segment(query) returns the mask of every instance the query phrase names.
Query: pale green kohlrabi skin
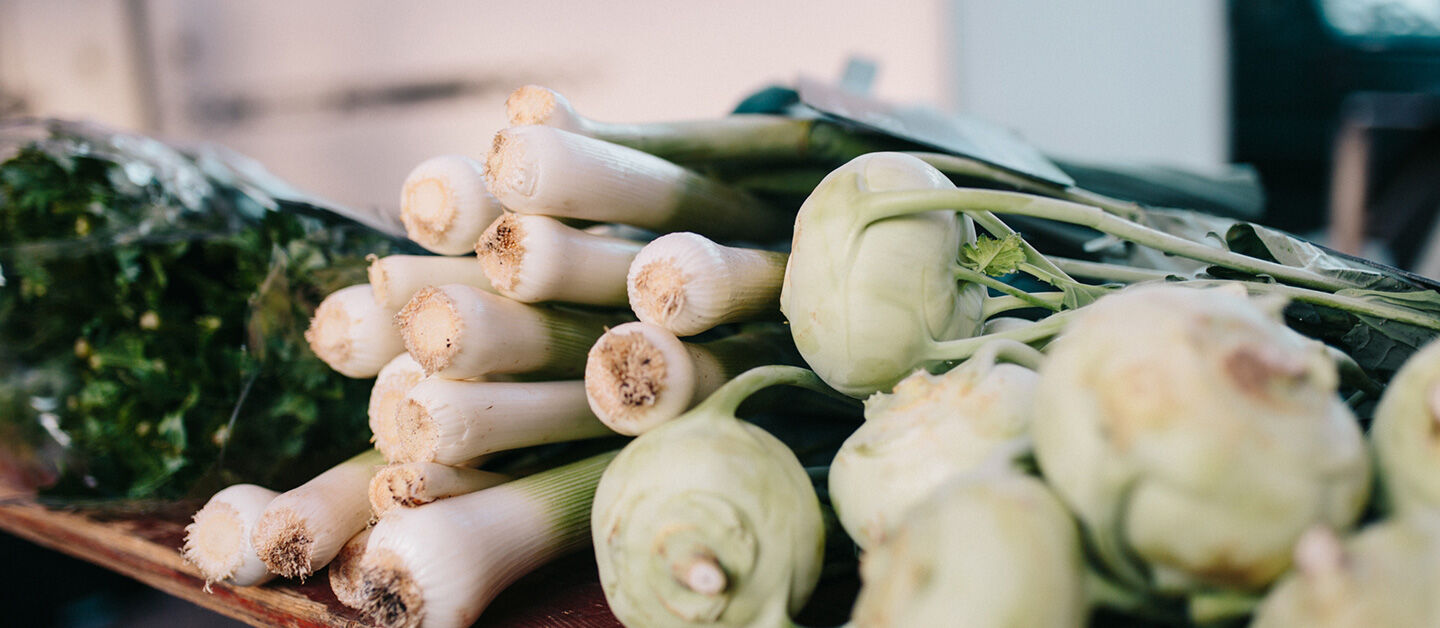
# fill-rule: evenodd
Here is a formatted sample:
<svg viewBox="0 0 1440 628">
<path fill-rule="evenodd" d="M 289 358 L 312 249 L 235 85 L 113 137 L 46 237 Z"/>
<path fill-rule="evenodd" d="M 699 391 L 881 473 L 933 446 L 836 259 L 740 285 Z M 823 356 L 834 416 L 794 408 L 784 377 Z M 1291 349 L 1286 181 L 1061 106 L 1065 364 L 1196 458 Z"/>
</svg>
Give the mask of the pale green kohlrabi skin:
<svg viewBox="0 0 1440 628">
<path fill-rule="evenodd" d="M 1432 342 L 1420 351 L 1411 356 L 1389 383 L 1376 409 L 1370 432 L 1370 439 L 1376 455 L 1386 507 L 1395 511 L 1440 509 L 1440 342 Z"/>
<path fill-rule="evenodd" d="M 825 535 L 819 503 L 810 480 L 792 452 L 766 431 L 729 416 L 691 415 L 682 416 L 636 438 L 617 457 L 600 481 L 592 514 L 592 531 L 601 583 L 610 606 L 620 621 L 631 628 L 700 626 L 768 628 L 790 625 L 789 617 L 803 606 L 819 580 Z"/>
<path fill-rule="evenodd" d="M 843 527 L 859 547 L 867 549 L 882 541 L 902 515 L 946 480 L 977 468 L 996 451 L 1027 435 L 1038 374 L 1022 366 L 975 358 L 940 376 L 919 370 L 899 383 L 891 394 L 877 393 L 865 402 L 865 423 L 843 444 L 834 459 L 828 476 L 831 499 Z"/>
<path fill-rule="evenodd" d="M 1063 628 L 1083 626 L 1088 614 L 1082 553 L 1076 526 L 1069 513 L 1041 481 L 1018 473 L 979 473 L 944 484 L 931 497 L 907 513 L 890 537 L 861 556 L 862 586 L 851 623 L 856 628 L 908 628 L 925 626 L 970 627 Z"/>
<path fill-rule="evenodd" d="M 1083 309 L 1048 350 L 1036 396 L 1032 433 L 1042 473 L 1081 520 L 1103 565 L 1127 585 L 1163 595 L 1183 595 L 1206 587 L 1240 592 L 1261 590 L 1289 567 L 1291 549 L 1305 529 L 1320 523 L 1341 530 L 1353 524 L 1365 505 L 1371 483 L 1368 456 L 1356 419 L 1337 396 L 1338 374 L 1323 345 L 1285 328 L 1275 311 L 1266 311 L 1240 294 L 1223 290 L 1200 290 L 1171 285 L 1142 285 L 1105 297 Z"/>
<path fill-rule="evenodd" d="M 1432 628 L 1440 624 L 1440 527 L 1435 514 L 1417 511 L 1373 525 L 1342 543 L 1330 530 L 1320 529 L 1307 533 L 1295 550 L 1296 569 L 1279 582 L 1259 605 L 1251 628 Z"/>
<path fill-rule="evenodd" d="M 938 364 L 929 350 L 935 342 L 975 336 L 980 329 L 984 287 L 958 284 L 951 272 L 961 246 L 976 237 L 972 223 L 949 209 L 872 221 L 873 217 L 862 205 L 867 192 L 954 188 L 939 171 L 915 158 L 895 153 L 875 153 L 858 157 L 826 176 L 799 209 L 780 299 L 796 345 L 807 364 L 830 386 L 857 399 L 887 389 L 916 369 Z"/>
</svg>

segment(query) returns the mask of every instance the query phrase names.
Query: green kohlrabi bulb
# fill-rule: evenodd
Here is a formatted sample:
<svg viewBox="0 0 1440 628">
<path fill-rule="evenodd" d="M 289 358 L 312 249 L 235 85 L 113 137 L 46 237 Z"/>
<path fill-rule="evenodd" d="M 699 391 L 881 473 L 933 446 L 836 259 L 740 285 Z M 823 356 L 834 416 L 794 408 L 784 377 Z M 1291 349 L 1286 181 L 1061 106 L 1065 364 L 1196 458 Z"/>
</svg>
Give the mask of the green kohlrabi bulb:
<svg viewBox="0 0 1440 628">
<path fill-rule="evenodd" d="M 861 565 L 862 587 L 854 612 L 853 625 L 857 628 L 911 628 L 920 626 L 1062 628 L 1083 626 L 1088 613 L 1081 546 L 1074 521 L 1042 481 L 1016 473 L 977 473 L 945 484 L 903 518 L 890 537 L 864 554 Z"/>
<path fill-rule="evenodd" d="M 1343 542 L 1328 528 L 1314 528 L 1302 538 L 1295 551 L 1296 568 L 1268 594 L 1257 611 L 1251 628 L 1351 628 L 1355 627 L 1426 628 L 1440 626 L 1440 550 L 1440 521 L 1434 513 L 1414 512 L 1372 526 Z"/>
<path fill-rule="evenodd" d="M 877 153 L 861 156 L 832 172 L 817 186 L 798 212 L 781 295 L 781 308 L 789 322 L 796 346 L 807 363 L 830 387 L 857 398 L 888 389 L 914 370 L 941 363 L 929 352 L 935 342 L 975 336 L 980 329 L 983 286 L 956 283 L 952 269 L 961 246 L 976 237 L 972 223 L 949 209 L 875 220 L 863 204 L 869 192 L 954 188 L 944 175 L 916 158 L 896 153 Z"/>
<path fill-rule="evenodd" d="M 877 393 L 866 401 L 866 421 L 844 444 L 832 462 L 829 479 L 830 494 L 841 523 L 857 544 L 866 549 L 881 541 L 901 516 L 943 482 L 977 468 L 995 452 L 1027 436 L 1038 374 L 1017 364 L 997 363 L 985 351 L 958 367 L 940 376 L 920 370 L 898 383 L 891 394 Z"/>
<path fill-rule="evenodd" d="M 1370 483 L 1369 461 L 1356 419 L 1337 395 L 1338 373 L 1324 346 L 1285 328 L 1276 315 L 1238 293 L 1164 284 L 1132 287 L 1079 310 L 1076 318 L 1050 347 L 1040 374 L 1032 432 L 1042 473 L 1081 520 L 1104 567 L 1128 586 L 1165 595 L 1182 595 L 1209 587 L 1239 592 L 1260 590 L 1290 566 L 1290 549 L 1305 530 L 1318 523 L 1343 530 L 1357 519 L 1367 500 Z"/>
<path fill-rule="evenodd" d="M 1389 383 L 1377 408 L 1370 431 L 1370 437 L 1377 459 L 1386 504 L 1393 510 L 1425 509 L 1429 510 L 1440 509 L 1440 342 L 1432 342 L 1420 351 L 1412 355 Z"/>
</svg>

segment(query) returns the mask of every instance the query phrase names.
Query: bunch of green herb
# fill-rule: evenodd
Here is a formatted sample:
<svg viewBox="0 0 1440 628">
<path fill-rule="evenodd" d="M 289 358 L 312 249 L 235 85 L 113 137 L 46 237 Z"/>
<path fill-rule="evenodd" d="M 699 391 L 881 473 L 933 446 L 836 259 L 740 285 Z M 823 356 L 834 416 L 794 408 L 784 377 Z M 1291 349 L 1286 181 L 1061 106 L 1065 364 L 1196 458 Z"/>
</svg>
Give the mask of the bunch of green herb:
<svg viewBox="0 0 1440 628">
<path fill-rule="evenodd" d="M 93 497 L 165 497 L 242 480 L 284 487 L 365 447 L 367 383 L 336 375 L 310 352 L 301 334 L 315 305 L 333 289 L 364 281 L 364 255 L 392 251 L 389 237 L 339 217 L 210 175 L 197 162 L 150 140 L 50 125 L 50 137 L 26 144 L 0 168 L 0 429 L 19 436 L 11 456 L 40 458 L 50 465 L 52 494 Z"/>
</svg>

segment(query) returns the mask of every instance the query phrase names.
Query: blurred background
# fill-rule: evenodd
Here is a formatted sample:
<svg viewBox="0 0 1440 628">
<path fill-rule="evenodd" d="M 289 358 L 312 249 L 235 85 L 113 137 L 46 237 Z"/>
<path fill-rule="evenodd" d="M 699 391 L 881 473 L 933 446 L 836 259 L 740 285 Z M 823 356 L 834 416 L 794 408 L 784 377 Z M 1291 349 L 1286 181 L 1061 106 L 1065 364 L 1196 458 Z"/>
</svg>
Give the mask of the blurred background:
<svg viewBox="0 0 1440 628">
<path fill-rule="evenodd" d="M 179 142 L 215 141 L 249 155 L 300 188 L 351 206 L 394 206 L 408 169 L 428 157 L 449 152 L 481 156 L 504 121 L 503 99 L 516 87 L 531 82 L 557 88 L 589 117 L 618 122 L 720 116 L 751 91 L 806 75 L 836 80 L 852 59 L 878 68 L 871 90 L 879 98 L 975 115 L 1016 130 L 1048 154 L 1086 163 L 1167 167 L 1260 183 L 1266 199 L 1258 219 L 1348 251 L 1440 277 L 1440 26 L 1440 0 L 1007 0 L 830 1 L 736 0 L 721 2 L 534 0 L 521 3 L 434 1 L 416 4 L 363 0 L 192 2 L 177 0 L 0 0 L 0 117 L 39 116 L 85 118 Z M 95 592 L 63 597 L 33 624 L 93 625 L 85 606 L 142 596 L 143 588 L 118 585 L 99 573 Z M 11 565 L 46 560 L 43 553 L 3 536 L 0 554 Z M 8 588 L 17 600 L 35 600 L 23 589 Z M 140 626 L 159 616 L 135 611 Z"/>
</svg>

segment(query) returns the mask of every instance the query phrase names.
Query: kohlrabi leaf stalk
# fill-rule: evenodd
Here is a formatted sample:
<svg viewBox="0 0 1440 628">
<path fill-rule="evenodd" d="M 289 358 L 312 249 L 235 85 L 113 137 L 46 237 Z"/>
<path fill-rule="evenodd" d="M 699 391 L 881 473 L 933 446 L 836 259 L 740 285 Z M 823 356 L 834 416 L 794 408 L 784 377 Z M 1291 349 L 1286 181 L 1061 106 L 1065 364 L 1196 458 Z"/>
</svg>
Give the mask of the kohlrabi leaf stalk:
<svg viewBox="0 0 1440 628">
<path fill-rule="evenodd" d="M 596 418 L 586 399 L 584 382 L 580 380 L 541 382 L 482 382 L 429 378 L 412 388 L 401 403 L 396 415 L 398 438 L 384 456 L 391 462 L 433 462 L 448 465 L 463 465 L 480 456 L 496 452 L 551 443 L 579 440 L 609 435 L 614 433 Z"/>
<path fill-rule="evenodd" d="M 416 167 L 405 180 L 401 197 L 401 218 L 410 239 L 431 251 L 445 255 L 467 255 L 472 251 L 479 236 L 503 211 L 499 201 L 487 190 L 482 165 L 474 160 L 459 155 L 446 155 L 427 160 Z"/>
<path fill-rule="evenodd" d="M 778 318 L 780 293 L 788 257 L 785 253 L 721 245 L 695 233 L 669 233 L 644 246 L 628 269 L 627 286 L 630 306 L 641 321 L 664 328 L 679 336 L 696 335 L 722 324 Z"/>
<path fill-rule="evenodd" d="M 322 568 L 337 555 L 344 543 L 366 527 L 372 517 L 368 497 L 368 486 L 375 472 L 385 462 L 379 451 L 370 450 L 341 463 L 296 488 L 279 495 L 268 505 L 254 526 L 251 541 L 261 559 L 272 572 L 285 577 L 302 579 Z"/>
<path fill-rule="evenodd" d="M 593 234 L 564 224 L 551 217 L 507 212 L 495 221 L 482 235 L 476 245 L 476 251 L 485 274 L 498 292 L 515 300 L 528 303 L 555 301 L 602 306 L 627 306 L 626 279 L 631 263 L 644 246 L 642 242 Z"/>
<path fill-rule="evenodd" d="M 923 501 L 942 483 L 976 469 L 998 451 L 1028 438 L 1031 408 L 1038 376 L 1034 371 L 1043 359 L 1038 351 L 1018 342 L 999 340 L 985 347 L 961 365 L 940 376 L 920 370 L 898 383 L 891 393 L 877 393 L 865 401 L 866 422 L 843 444 L 830 467 L 829 490 L 839 519 L 855 543 L 866 550 L 882 542 L 910 508 Z"/>
<path fill-rule="evenodd" d="M 511 127 L 498 133 L 486 161 L 488 186 L 508 209 L 522 213 L 620 223 L 660 232 L 693 231 L 724 239 L 771 240 L 788 236 L 794 215 L 772 207 L 743 191 L 644 152 L 546 126 Z"/>
<path fill-rule="evenodd" d="M 389 311 L 398 311 L 420 290 L 427 287 L 448 284 L 463 284 L 493 293 L 498 292 L 491 285 L 482 267 L 476 264 L 475 258 L 419 255 L 392 255 L 381 258 L 371 255 L 368 276 L 377 304 Z"/>
<path fill-rule="evenodd" d="M 783 443 L 760 428 L 734 417 L 739 403 L 761 388 L 785 384 L 821 391 L 828 390 L 811 371 L 794 367 L 768 366 L 750 370 L 725 385 L 688 413 L 637 437 L 617 457 L 598 487 L 591 524 L 601 582 L 611 608 L 623 624 L 635 626 L 789 626 L 790 616 L 804 604 L 819 579 L 824 545 L 824 529 L 819 502 L 803 465 Z"/>
<path fill-rule="evenodd" d="M 590 350 L 585 377 L 586 396 L 592 409 L 602 422 L 621 434 L 638 435 L 680 415 L 707 397 L 723 384 L 740 373 L 758 366 L 797 362 L 787 331 L 776 325 L 755 325 L 742 332 L 705 343 L 684 343 L 668 330 L 642 322 L 632 322 L 610 329 Z"/>
<path fill-rule="evenodd" d="M 615 453 L 607 453 L 480 491 L 431 503 L 417 508 L 392 510 L 375 525 L 362 564 L 367 614 L 380 625 L 389 628 L 462 628 L 473 624 L 493 598 L 515 580 L 554 559 L 590 543 L 590 515 L 597 482 Z"/>
<path fill-rule="evenodd" d="M 468 286 L 452 284 L 422 289 L 395 317 L 405 348 L 428 373 L 454 379 L 474 378 L 493 374 L 534 373 L 560 377 L 578 377 L 583 373 L 587 352 L 607 327 L 632 320 L 628 315 L 553 308 L 524 304 Z"/>
<path fill-rule="evenodd" d="M 222 582 L 243 586 L 259 585 L 273 577 L 251 543 L 251 534 L 256 522 L 269 504 L 279 493 L 253 484 L 237 484 L 218 491 L 194 516 L 192 523 L 186 526 L 182 554 L 187 561 L 196 567 L 204 578 L 206 592 L 214 582 Z"/>
<path fill-rule="evenodd" d="M 317 308 L 305 333 L 305 337 L 313 352 L 330 367 L 348 377 L 357 378 L 373 377 L 391 360 L 405 350 L 399 333 L 392 325 L 393 310 L 384 308 L 377 304 L 370 285 L 359 284 L 340 289 L 326 297 Z"/>
<path fill-rule="evenodd" d="M 1287 329 L 1279 319 L 1279 301 L 1262 308 L 1237 290 L 1197 289 L 1181 284 L 1137 285 L 1076 311 L 1064 332 L 1048 346 L 1036 393 L 1032 431 L 1037 459 L 1045 477 L 1080 519 L 1099 564 L 1122 585 L 1138 591 L 1177 598 L 1212 591 L 1258 592 L 1288 568 L 1291 548 L 1306 529 L 1319 523 L 1342 529 L 1354 523 L 1367 503 L 1371 481 L 1368 457 L 1356 418 L 1339 397 L 1336 367 L 1324 345 Z"/>
</svg>

